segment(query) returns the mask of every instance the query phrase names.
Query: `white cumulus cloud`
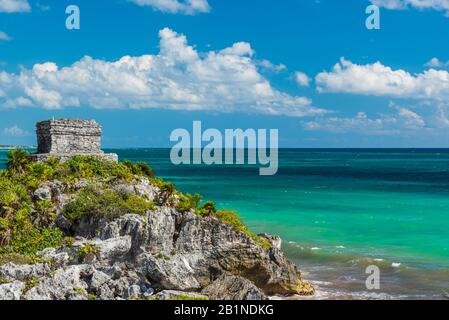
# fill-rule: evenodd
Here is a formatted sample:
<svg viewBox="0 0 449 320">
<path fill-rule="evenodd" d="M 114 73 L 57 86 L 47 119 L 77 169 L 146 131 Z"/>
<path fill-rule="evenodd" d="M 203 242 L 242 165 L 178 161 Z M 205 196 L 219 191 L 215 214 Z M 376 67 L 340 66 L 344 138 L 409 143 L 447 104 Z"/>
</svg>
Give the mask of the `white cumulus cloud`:
<svg viewBox="0 0 449 320">
<path fill-rule="evenodd" d="M 189 15 L 193 15 L 199 13 L 206 13 L 210 11 L 210 6 L 207 0 L 129 0 L 132 2 L 140 6 L 149 6 L 155 9 L 163 12 L 172 13 L 180 13 Z"/>
<path fill-rule="evenodd" d="M 449 0 L 370 0 L 373 4 L 393 10 L 401 10 L 409 8 L 413 8 L 422 10 L 425 9 L 431 9 L 439 11 L 444 11 L 446 15 L 449 15 Z"/>
<path fill-rule="evenodd" d="M 443 101 L 449 99 L 449 73 L 444 70 L 440 70 L 430 69 L 418 74 L 413 74 L 401 69 L 395 70 L 378 62 L 373 64 L 361 65 L 355 64 L 342 58 L 333 68 L 332 71 L 319 73 L 316 77 L 317 88 L 319 92 L 339 92 L 365 95 L 386 96 L 400 98 L 422 99 Z"/>
<path fill-rule="evenodd" d="M 0 0 L 0 12 L 12 13 L 23 12 L 27 12 L 31 11 L 31 7 L 27 0 Z"/>
<path fill-rule="evenodd" d="M 96 108 L 159 108 L 181 110 L 209 110 L 221 112 L 240 112 L 259 113 L 275 115 L 302 116 L 324 114 L 324 110 L 313 107 L 310 98 L 291 95 L 273 88 L 269 81 L 258 71 L 258 61 L 253 59 L 254 51 L 248 43 L 239 42 L 223 50 L 200 53 L 187 43 L 186 37 L 170 29 L 166 28 L 159 32 L 160 40 L 160 54 L 133 57 L 127 56 L 112 62 L 85 57 L 70 66 L 60 67 L 53 62 L 48 62 L 34 65 L 31 69 L 22 69 L 19 74 L 0 72 L 0 106 L 8 107 L 27 106 L 38 106 L 49 109 L 55 109 L 73 106 L 90 106 Z"/>
</svg>

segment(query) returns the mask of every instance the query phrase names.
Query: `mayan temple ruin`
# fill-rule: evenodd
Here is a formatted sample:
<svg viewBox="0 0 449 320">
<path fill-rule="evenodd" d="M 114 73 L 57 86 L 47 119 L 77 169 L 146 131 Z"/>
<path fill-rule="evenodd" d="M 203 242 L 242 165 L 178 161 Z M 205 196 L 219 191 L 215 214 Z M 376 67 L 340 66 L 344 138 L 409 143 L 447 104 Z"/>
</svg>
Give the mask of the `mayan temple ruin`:
<svg viewBox="0 0 449 320">
<path fill-rule="evenodd" d="M 57 157 L 64 161 L 76 155 L 83 155 L 96 156 L 103 159 L 117 162 L 118 158 L 116 154 L 105 154 L 101 149 L 101 140 L 102 128 L 96 121 L 92 120 L 68 119 L 54 119 L 40 122 L 36 124 L 36 128 L 38 147 L 37 153 L 32 155 L 31 158 L 36 161 L 44 161 L 50 157 Z"/>
</svg>

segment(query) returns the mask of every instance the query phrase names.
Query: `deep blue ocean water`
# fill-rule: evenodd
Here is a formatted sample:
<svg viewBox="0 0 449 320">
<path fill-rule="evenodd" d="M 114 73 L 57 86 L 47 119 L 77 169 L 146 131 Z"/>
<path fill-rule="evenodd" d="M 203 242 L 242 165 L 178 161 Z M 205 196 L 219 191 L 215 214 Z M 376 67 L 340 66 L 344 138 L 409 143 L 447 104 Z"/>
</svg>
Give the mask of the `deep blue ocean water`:
<svg viewBox="0 0 449 320">
<path fill-rule="evenodd" d="M 287 255 L 300 266 L 305 277 L 313 282 L 323 297 L 422 298 L 441 298 L 441 293 L 449 287 L 449 150 L 441 149 L 412 150 L 398 149 L 379 150 L 371 149 L 281 149 L 279 155 L 280 166 L 277 176 L 259 176 L 257 166 L 219 166 L 189 165 L 173 166 L 169 160 L 169 149 L 121 149 L 106 151 L 118 153 L 121 160 L 126 159 L 149 162 L 159 176 L 175 183 L 180 190 L 191 193 L 198 192 L 208 199 L 214 200 L 220 208 L 236 209 L 253 231 L 280 234 L 284 241 L 284 249 Z M 370 291 L 365 288 L 365 266 L 376 263 L 381 269 L 381 291 Z M 0 151 L 0 167 L 4 163 L 5 151 Z"/>
</svg>

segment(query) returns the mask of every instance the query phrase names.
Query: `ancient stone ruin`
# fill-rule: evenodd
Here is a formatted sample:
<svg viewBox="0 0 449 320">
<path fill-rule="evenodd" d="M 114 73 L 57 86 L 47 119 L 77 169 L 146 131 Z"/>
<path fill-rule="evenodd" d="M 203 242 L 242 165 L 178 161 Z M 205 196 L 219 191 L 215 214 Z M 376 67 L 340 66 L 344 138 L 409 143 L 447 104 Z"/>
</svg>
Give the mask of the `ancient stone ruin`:
<svg viewBox="0 0 449 320">
<path fill-rule="evenodd" d="M 57 157 L 64 161 L 75 155 L 83 155 L 96 156 L 106 160 L 114 161 L 118 161 L 117 154 L 105 154 L 101 149 L 101 138 L 102 130 L 100 125 L 95 120 L 65 119 L 54 119 L 40 122 L 36 124 L 37 134 L 38 149 L 37 153 L 32 155 L 31 158 L 36 161 L 44 161 L 50 157 Z"/>
</svg>

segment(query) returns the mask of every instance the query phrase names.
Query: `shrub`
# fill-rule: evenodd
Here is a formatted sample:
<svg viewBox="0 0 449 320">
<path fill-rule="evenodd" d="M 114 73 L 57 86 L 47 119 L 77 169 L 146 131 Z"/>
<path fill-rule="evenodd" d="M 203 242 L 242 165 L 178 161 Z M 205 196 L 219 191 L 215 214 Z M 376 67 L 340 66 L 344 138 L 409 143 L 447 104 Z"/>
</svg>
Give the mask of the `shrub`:
<svg viewBox="0 0 449 320">
<path fill-rule="evenodd" d="M 67 204 L 62 214 L 67 218 L 75 221 L 84 218 L 89 218 L 100 219 L 104 218 L 108 220 L 112 220 L 125 214 L 143 214 L 154 207 L 153 203 L 146 200 L 136 195 L 122 195 L 111 189 L 101 190 L 96 190 L 92 188 L 88 188 L 82 190 L 78 193 L 73 201 Z"/>
<path fill-rule="evenodd" d="M 130 169 L 133 174 L 141 176 L 145 176 L 149 178 L 153 178 L 155 174 L 154 175 L 154 170 L 146 163 L 142 161 L 135 163 L 129 160 L 126 160 L 122 162 L 126 167 Z"/>
<path fill-rule="evenodd" d="M 147 177 L 151 178 L 155 176 L 155 172 L 154 171 L 147 163 L 143 162 L 138 162 L 137 165 L 139 168 L 142 174 L 146 176 Z"/>
<path fill-rule="evenodd" d="M 37 252 L 50 247 L 56 248 L 60 247 L 64 238 L 64 234 L 59 228 L 39 228 L 32 224 L 29 219 L 22 219 L 22 221 L 14 225 L 12 229 L 12 237 L 10 245 L 12 250 L 15 252 L 27 255 L 35 255 Z"/>
<path fill-rule="evenodd" d="M 35 287 L 39 285 L 39 280 L 36 278 L 33 277 L 26 280 L 25 283 L 24 293 L 28 292 L 30 290 Z"/>
<path fill-rule="evenodd" d="M 75 242 L 76 241 L 75 238 L 68 236 L 64 238 L 61 244 L 61 246 L 67 247 L 71 247 Z"/>
<path fill-rule="evenodd" d="M 16 173 L 20 174 L 24 172 L 27 164 L 29 163 L 29 158 L 28 160 L 29 153 L 22 149 L 12 149 L 7 156 L 7 169 Z"/>
<path fill-rule="evenodd" d="M 5 284 L 11 283 L 14 281 L 9 279 L 0 278 L 0 285 Z"/>
<path fill-rule="evenodd" d="M 23 208 L 27 208 L 31 205 L 31 200 L 29 196 L 26 188 L 22 185 L 18 184 L 12 179 L 2 177 L 0 180 L 0 217 L 8 217 L 18 210 Z"/>
<path fill-rule="evenodd" d="M 40 184 L 45 181 L 51 180 L 53 177 L 55 173 L 55 169 L 46 162 L 44 163 L 32 163 L 27 166 L 26 175 L 23 177 L 25 181 L 34 181 Z M 37 184 L 36 189 L 38 186 Z"/>
<path fill-rule="evenodd" d="M 88 294 L 88 300 L 91 300 L 92 301 L 97 299 L 97 296 L 94 294 Z"/>
<path fill-rule="evenodd" d="M 163 182 L 159 187 L 159 191 L 156 197 L 156 203 L 159 205 L 171 205 L 172 196 L 175 194 L 176 188 L 174 184 L 172 183 Z"/>
<path fill-rule="evenodd" d="M 84 288 L 74 288 L 73 290 L 75 294 L 79 295 L 83 295 L 87 293 L 86 292 Z"/>
<path fill-rule="evenodd" d="M 86 243 L 81 247 L 76 250 L 76 252 L 79 256 L 80 260 L 83 261 L 87 258 L 89 258 L 95 256 L 95 255 L 100 253 L 101 251 L 98 247 L 89 243 Z"/>
<path fill-rule="evenodd" d="M 52 224 L 55 220 L 56 218 L 56 214 L 53 202 L 50 200 L 43 200 L 36 202 L 34 206 L 35 212 L 33 215 L 33 223 L 34 223 L 42 227 L 47 227 Z"/>
<path fill-rule="evenodd" d="M 97 157 L 87 156 L 75 156 L 62 164 L 58 174 L 61 178 L 70 177 L 90 179 L 95 178 L 105 178 L 119 180 L 131 181 L 135 179 L 130 169 L 125 165 L 121 163 L 117 163 L 103 160 Z"/>
<path fill-rule="evenodd" d="M 159 260 L 164 260 L 169 261 L 170 259 L 171 258 L 167 256 L 162 253 L 159 253 L 154 257 Z"/>
<path fill-rule="evenodd" d="M 197 210 L 199 206 L 202 199 L 202 196 L 198 194 L 190 195 L 192 194 L 184 194 L 186 195 L 181 195 L 179 200 L 176 206 L 177 211 L 184 213 L 189 211 L 193 209 L 193 210 Z"/>
<path fill-rule="evenodd" d="M 202 207 L 197 210 L 197 214 L 203 217 L 215 215 L 214 214 L 217 212 L 215 204 L 213 201 L 208 201 L 204 203 Z"/>
</svg>

